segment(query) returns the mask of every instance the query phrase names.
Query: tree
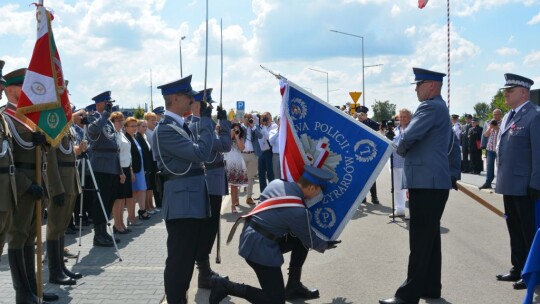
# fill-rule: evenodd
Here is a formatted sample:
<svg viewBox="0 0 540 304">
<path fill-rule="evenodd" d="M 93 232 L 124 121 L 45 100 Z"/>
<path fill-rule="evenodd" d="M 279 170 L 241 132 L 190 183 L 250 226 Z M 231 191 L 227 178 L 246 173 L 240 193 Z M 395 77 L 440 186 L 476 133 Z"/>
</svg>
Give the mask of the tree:
<svg viewBox="0 0 540 304">
<path fill-rule="evenodd" d="M 140 105 L 139 104 L 134 112 L 133 116 L 138 119 L 143 119 L 144 117 L 145 112 L 143 108 L 142 109 Z"/>
<path fill-rule="evenodd" d="M 492 99 L 490 106 L 490 112 L 488 116 L 489 120 L 493 118 L 493 113 L 492 115 L 493 110 L 498 109 L 500 109 L 503 113 L 503 115 L 509 111 L 511 109 L 505 104 L 505 100 L 504 95 L 501 90 L 498 90 L 494 97 Z"/>
<path fill-rule="evenodd" d="M 480 102 L 480 103 L 475 104 L 475 106 L 473 107 L 476 113 L 476 117 L 477 117 L 481 120 L 485 120 L 488 116 L 490 112 L 490 105 L 484 102 Z"/>
<path fill-rule="evenodd" d="M 396 105 L 391 103 L 390 102 L 389 100 L 383 101 L 378 101 L 376 100 L 374 105 L 373 106 L 373 120 L 379 122 L 383 120 L 387 120 L 391 119 L 395 116 L 396 112 Z"/>
</svg>

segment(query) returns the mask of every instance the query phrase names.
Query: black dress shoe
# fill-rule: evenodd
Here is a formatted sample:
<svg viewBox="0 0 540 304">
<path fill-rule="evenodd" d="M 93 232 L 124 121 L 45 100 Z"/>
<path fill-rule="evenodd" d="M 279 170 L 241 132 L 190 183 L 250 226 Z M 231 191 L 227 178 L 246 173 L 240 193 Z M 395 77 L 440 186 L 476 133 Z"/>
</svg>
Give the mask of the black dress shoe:
<svg viewBox="0 0 540 304">
<path fill-rule="evenodd" d="M 406 304 L 405 300 L 402 299 L 397 297 L 394 297 L 383 300 L 379 300 L 379 303 L 382 304 Z"/>
<path fill-rule="evenodd" d="M 510 272 L 510 273 L 505 274 L 501 274 L 496 276 L 497 280 L 502 281 L 508 281 L 515 282 L 520 280 L 521 278 L 521 276 L 517 273 Z"/>
<path fill-rule="evenodd" d="M 42 296 L 44 301 L 48 301 L 50 302 L 59 300 L 59 296 L 53 293 L 49 293 L 43 292 Z"/>
<path fill-rule="evenodd" d="M 517 290 L 527 289 L 526 283 L 522 280 L 524 279 L 520 279 L 520 280 L 513 284 L 513 288 Z"/>
<path fill-rule="evenodd" d="M 492 189 L 491 184 L 484 183 L 483 185 L 479 187 L 479 190 L 486 189 Z"/>
</svg>

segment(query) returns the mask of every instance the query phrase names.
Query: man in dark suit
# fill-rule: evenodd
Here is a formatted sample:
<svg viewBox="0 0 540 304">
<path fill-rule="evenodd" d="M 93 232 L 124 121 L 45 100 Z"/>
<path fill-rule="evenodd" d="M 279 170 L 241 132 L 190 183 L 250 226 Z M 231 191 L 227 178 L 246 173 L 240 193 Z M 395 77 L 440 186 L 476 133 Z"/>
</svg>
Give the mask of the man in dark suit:
<svg viewBox="0 0 540 304">
<path fill-rule="evenodd" d="M 472 122 L 472 126 L 469 130 L 468 135 L 468 143 L 470 159 L 470 168 L 473 174 L 479 175 L 483 169 L 482 154 L 481 141 L 482 133 L 482 129 L 479 125 L 479 120 L 477 117 L 473 117 Z"/>
<path fill-rule="evenodd" d="M 495 276 L 501 281 L 517 281 L 514 285 L 514 289 L 525 289 L 526 285 L 521 278 L 521 273 L 532 244 L 536 232 L 535 223 L 535 203 L 540 197 L 540 137 L 539 133 L 540 127 L 540 108 L 530 102 L 530 89 L 534 82 L 530 79 L 514 74 L 505 74 L 506 84 L 503 88 L 506 103 L 512 110 L 503 117 L 498 137 L 497 163 L 498 173 L 496 185 L 496 193 L 502 194 L 505 210 L 507 217 L 506 221 L 510 237 L 512 267 L 508 273 Z"/>
<path fill-rule="evenodd" d="M 192 96 L 198 93 L 191 88 L 191 75 L 181 79 L 158 87 L 161 91 L 165 101 L 166 110 L 162 119 L 159 123 L 152 139 L 152 149 L 163 179 L 163 205 L 162 214 L 165 222 L 168 235 L 167 240 L 167 257 L 164 274 L 165 291 L 168 303 L 175 304 L 188 303 L 187 295 L 194 268 L 197 253 L 202 249 L 199 244 L 206 219 L 211 216 L 210 204 L 203 163 L 209 159 L 212 150 L 214 133 L 211 117 L 212 109 L 205 104 L 201 104 L 200 110 L 194 107 L 193 116 L 201 116 L 198 128 L 199 134 L 195 137 L 185 122 L 182 116 L 189 111 L 194 101 Z"/>
<path fill-rule="evenodd" d="M 460 141 L 462 149 L 462 160 L 461 171 L 465 173 L 469 173 L 471 170 L 470 155 L 470 151 L 468 141 L 468 136 L 470 128 L 472 128 L 472 115 L 470 114 L 465 114 L 466 121 L 466 125 L 462 126 L 462 131 Z"/>
<path fill-rule="evenodd" d="M 418 303 L 421 297 L 432 298 L 441 298 L 441 247 L 440 222 L 449 194 L 449 189 L 453 187 L 457 189 L 456 180 L 460 178 L 458 145 L 451 127 L 447 105 L 440 95 L 444 74 L 423 69 L 413 68 L 418 99 L 420 103 L 409 125 L 403 133 L 398 145 L 397 152 L 405 158 L 403 182 L 403 187 L 409 190 L 410 220 L 409 230 L 410 244 L 410 251 L 407 278 L 403 284 L 397 290 L 394 297 L 378 301 L 382 304 L 405 304 Z M 449 164 L 454 164 L 453 169 Z"/>
</svg>

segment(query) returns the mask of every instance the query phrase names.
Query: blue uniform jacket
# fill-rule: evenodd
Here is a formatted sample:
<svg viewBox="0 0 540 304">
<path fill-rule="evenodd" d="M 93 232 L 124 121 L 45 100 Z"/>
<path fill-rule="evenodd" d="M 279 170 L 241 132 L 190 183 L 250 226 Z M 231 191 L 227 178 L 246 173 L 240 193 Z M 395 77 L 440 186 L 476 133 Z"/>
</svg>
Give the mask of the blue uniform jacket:
<svg viewBox="0 0 540 304">
<path fill-rule="evenodd" d="M 299 238 L 306 247 L 315 249 L 320 252 L 324 252 L 327 247 L 327 242 L 319 238 L 311 228 L 308 216 L 308 210 L 304 208 L 285 207 L 262 211 L 251 217 L 251 221 L 255 222 L 261 226 L 267 231 L 276 236 L 285 236 L 288 232 Z M 280 267 L 284 262 L 283 256 L 280 249 L 279 243 L 271 240 L 257 232 L 247 224 L 245 224 L 240 238 L 239 249 L 239 255 L 248 260 L 258 264 L 273 267 Z M 269 183 L 261 195 L 261 201 L 271 198 L 285 196 L 296 196 L 303 199 L 303 193 L 297 184 L 277 179 Z"/>
<path fill-rule="evenodd" d="M 222 196 L 227 194 L 228 186 L 226 178 L 225 167 L 221 166 L 213 169 L 211 164 L 223 162 L 223 153 L 229 152 L 232 146 L 231 131 L 231 124 L 228 120 L 224 119 L 220 121 L 220 129 L 219 134 L 214 134 L 212 149 L 209 159 L 204 163 L 207 169 L 206 174 L 208 189 L 210 195 L 220 195 Z M 190 128 L 194 134 L 198 134 L 198 123 L 201 119 L 197 117 L 193 117 L 190 124 Z M 212 119 L 212 127 L 214 131 L 217 125 Z"/>
<path fill-rule="evenodd" d="M 410 123 L 403 133 L 402 137 L 398 145 L 398 154 L 405 157 L 403 184 L 403 189 L 451 189 L 451 184 L 449 154 L 450 141 L 452 129 L 449 120 L 449 112 L 445 102 L 440 95 L 438 95 L 428 100 L 421 102 L 413 116 Z"/>
<path fill-rule="evenodd" d="M 90 119 L 95 119 L 88 127 L 88 137 L 90 144 L 90 159 L 93 171 L 96 172 L 121 175 L 122 174 L 119 157 L 118 147 L 115 136 L 115 130 L 112 122 L 109 120 L 110 112 L 103 112 L 102 114 L 96 113 Z"/>
<path fill-rule="evenodd" d="M 514 116 L 512 124 L 507 124 L 508 114 L 504 116 L 501 126 L 501 130 L 498 136 L 497 162 L 498 170 L 496 186 L 496 193 L 507 195 L 522 196 L 526 195 L 529 186 L 536 189 L 540 189 L 540 108 L 528 101 Z"/>
<path fill-rule="evenodd" d="M 165 115 L 156 128 L 152 140 L 152 147 L 154 158 L 158 164 L 158 169 L 164 174 L 183 174 L 192 170 L 198 170 L 202 168 L 202 162 L 208 159 L 212 148 L 214 130 L 212 129 L 211 118 L 202 117 L 199 125 L 199 133 L 194 141 L 186 135 L 179 134 L 174 127 L 183 128 L 172 117 Z M 183 218 L 205 218 L 210 216 L 209 201 L 205 175 L 196 175 L 187 177 L 172 179 L 164 182 L 163 191 L 163 218 L 167 220 Z"/>
</svg>

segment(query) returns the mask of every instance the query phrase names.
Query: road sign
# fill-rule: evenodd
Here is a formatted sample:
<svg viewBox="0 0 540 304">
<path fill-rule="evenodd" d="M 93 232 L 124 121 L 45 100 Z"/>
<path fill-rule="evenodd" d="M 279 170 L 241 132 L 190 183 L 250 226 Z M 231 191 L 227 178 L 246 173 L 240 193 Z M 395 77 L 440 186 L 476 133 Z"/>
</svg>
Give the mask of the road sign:
<svg viewBox="0 0 540 304">
<path fill-rule="evenodd" d="M 236 114 L 236 118 L 240 121 L 244 120 L 243 119 L 244 114 L 245 110 L 245 101 L 237 101 L 236 104 L 236 110 L 237 108 Z"/>
<path fill-rule="evenodd" d="M 357 102 L 362 94 L 362 92 L 349 92 L 349 94 L 354 102 L 354 103 L 358 103 Z"/>
</svg>

